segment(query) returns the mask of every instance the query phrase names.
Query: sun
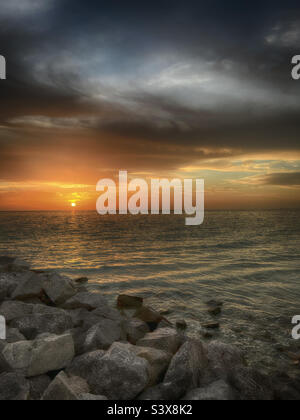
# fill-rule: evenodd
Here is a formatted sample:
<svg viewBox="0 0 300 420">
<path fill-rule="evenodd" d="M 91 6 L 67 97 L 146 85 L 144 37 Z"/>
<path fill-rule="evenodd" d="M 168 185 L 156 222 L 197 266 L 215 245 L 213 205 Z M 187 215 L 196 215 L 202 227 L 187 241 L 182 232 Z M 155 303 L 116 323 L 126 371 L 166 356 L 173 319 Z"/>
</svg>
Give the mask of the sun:
<svg viewBox="0 0 300 420">
<path fill-rule="evenodd" d="M 71 205 L 73 208 L 76 207 L 76 203 L 71 203 Z"/>
</svg>

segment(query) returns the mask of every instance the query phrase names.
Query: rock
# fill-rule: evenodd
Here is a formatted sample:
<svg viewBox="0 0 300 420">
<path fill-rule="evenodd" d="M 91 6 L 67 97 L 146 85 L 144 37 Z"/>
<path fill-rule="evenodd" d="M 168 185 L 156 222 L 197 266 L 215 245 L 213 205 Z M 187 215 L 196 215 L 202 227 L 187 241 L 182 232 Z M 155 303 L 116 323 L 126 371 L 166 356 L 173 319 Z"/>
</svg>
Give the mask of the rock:
<svg viewBox="0 0 300 420">
<path fill-rule="evenodd" d="M 42 274 L 38 274 L 30 272 L 27 272 L 23 277 L 18 286 L 15 290 L 12 296 L 13 300 L 19 300 L 24 301 L 28 299 L 35 298 L 42 299 L 44 294 L 44 283 L 46 279 L 46 276 Z"/>
<path fill-rule="evenodd" d="M 49 333 L 59 335 L 72 328 L 73 326 L 72 318 L 66 313 L 59 311 L 55 313 L 37 314 L 30 315 L 13 321 L 11 325 L 16 328 L 29 340 L 33 340 L 39 335 L 45 333 Z"/>
<path fill-rule="evenodd" d="M 219 380 L 206 387 L 202 388 L 195 389 L 188 392 L 183 399 L 189 401 L 195 400 L 202 401 L 232 401 L 236 399 L 235 393 L 233 389 L 227 383 L 222 380 Z"/>
<path fill-rule="evenodd" d="M 166 328 L 173 328 L 173 324 L 167 320 L 163 319 L 157 326 L 157 329 Z"/>
<path fill-rule="evenodd" d="M 86 309 L 90 311 L 92 311 L 100 307 L 108 307 L 107 303 L 105 299 L 100 293 L 96 292 L 87 292 L 83 293 L 79 293 L 70 299 L 61 306 L 65 309 L 77 309 L 81 308 Z"/>
<path fill-rule="evenodd" d="M 84 344 L 84 352 L 90 352 L 94 350 L 104 349 L 108 349 L 114 342 L 122 339 L 122 331 L 120 322 L 114 321 L 107 319 L 103 319 L 95 325 L 87 332 Z"/>
<path fill-rule="evenodd" d="M 215 316 L 220 315 L 222 311 L 221 309 L 222 308 L 217 306 L 215 307 L 210 307 L 208 310 L 209 314 Z"/>
<path fill-rule="evenodd" d="M 24 303 L 23 302 L 13 301 L 5 301 L 7 302 L 3 302 L 0 308 L 0 315 L 4 316 L 8 324 L 12 321 L 16 319 L 24 317 L 33 313 L 33 305 Z"/>
<path fill-rule="evenodd" d="M 41 400 L 42 397 L 45 391 L 51 383 L 51 379 L 46 375 L 42 375 L 40 376 L 34 377 L 29 379 L 30 389 L 30 400 L 34 400 L 36 401 Z"/>
<path fill-rule="evenodd" d="M 8 328 L 7 331 L 7 336 L 5 341 L 8 343 L 13 343 L 21 341 L 25 341 L 26 340 L 24 336 L 22 335 L 18 329 L 14 328 Z"/>
<path fill-rule="evenodd" d="M 0 273 L 1 271 L 8 272 L 22 272 L 28 270 L 29 270 L 30 266 L 29 264 L 17 258 L 9 257 L 7 257 L 3 256 L 5 257 L 0 257 Z"/>
<path fill-rule="evenodd" d="M 238 393 L 240 400 L 255 401 L 270 401 L 274 399 L 274 394 L 272 384 L 268 376 L 266 376 L 253 369 L 241 366 L 240 367 L 236 367 L 230 372 L 228 376 L 228 380 L 230 384 Z"/>
<path fill-rule="evenodd" d="M 208 359 L 204 348 L 201 342 L 193 339 L 188 339 L 181 347 L 175 355 L 172 360 L 168 370 L 164 379 L 164 383 L 171 383 L 173 387 L 173 398 L 178 399 L 182 397 L 188 391 L 200 386 L 200 381 L 208 364 Z"/>
<path fill-rule="evenodd" d="M 17 287 L 18 286 L 18 282 L 14 274 L 0 274 L 0 302 L 8 298 L 10 298 L 14 291 Z"/>
<path fill-rule="evenodd" d="M 128 344 L 118 343 L 114 343 L 106 354 L 94 365 L 88 382 L 91 387 L 92 394 L 101 395 L 106 395 L 109 399 L 120 400 L 130 400 L 136 398 L 145 388 L 149 382 L 149 373 L 148 375 L 149 365 L 145 359 L 135 356 L 137 355 L 128 348 Z"/>
<path fill-rule="evenodd" d="M 67 368 L 66 371 L 69 375 L 76 376 L 80 377 L 87 380 L 87 382 L 90 377 L 92 372 L 98 365 L 100 361 L 104 356 L 106 354 L 104 350 L 99 350 L 76 357 L 72 362 Z"/>
<path fill-rule="evenodd" d="M 101 318 L 104 318 L 116 321 L 122 321 L 125 319 L 124 318 L 120 313 L 119 311 L 115 309 L 108 306 L 102 306 L 92 311 L 92 314 Z"/>
<path fill-rule="evenodd" d="M 65 311 L 71 316 L 73 323 L 73 327 L 75 328 L 82 327 L 83 325 L 84 320 L 90 313 L 88 310 L 84 309 L 74 309 L 76 310 L 71 310 Z"/>
<path fill-rule="evenodd" d="M 131 346 L 131 350 L 139 357 L 146 359 L 149 363 L 149 381 L 148 386 L 153 386 L 157 384 L 162 381 L 165 374 L 172 358 L 172 354 L 164 351 L 148 347 Z"/>
<path fill-rule="evenodd" d="M 132 344 L 136 344 L 138 340 L 142 339 L 149 331 L 150 333 L 150 329 L 146 323 L 138 319 L 131 319 L 126 322 L 124 326 L 125 332 L 127 337 L 127 341 L 128 341 Z"/>
<path fill-rule="evenodd" d="M 176 327 L 179 329 L 184 330 L 187 328 L 187 324 L 185 320 L 178 320 L 176 323 Z"/>
<path fill-rule="evenodd" d="M 142 393 L 139 395 L 137 399 L 140 400 L 160 401 L 163 400 L 170 401 L 174 401 L 178 398 L 174 398 L 174 389 L 172 384 L 170 383 L 162 383 L 147 389 Z"/>
<path fill-rule="evenodd" d="M 25 374 L 26 377 L 32 377 L 42 375 L 48 372 L 59 370 L 64 368 L 70 364 L 75 355 L 74 344 L 71 334 L 65 334 L 60 336 L 51 335 L 31 341 L 25 341 L 9 344 L 6 345 L 2 353 L 6 361 L 12 369 L 21 373 Z"/>
<path fill-rule="evenodd" d="M 44 285 L 44 290 L 47 295 L 54 304 L 58 306 L 62 304 L 69 299 L 73 297 L 76 293 L 76 291 L 72 284 L 71 280 L 66 277 L 63 277 L 57 274 L 53 274 L 45 280 Z"/>
<path fill-rule="evenodd" d="M 80 277 L 82 278 L 75 279 L 74 282 L 78 284 L 85 284 L 89 282 L 87 281 L 89 281 L 87 277 Z"/>
<path fill-rule="evenodd" d="M 84 379 L 77 377 L 68 377 L 64 372 L 60 372 L 51 383 L 44 393 L 42 399 L 42 400 L 47 401 L 74 401 L 79 400 L 80 395 L 89 393 L 89 387 L 87 383 Z"/>
<path fill-rule="evenodd" d="M 25 401 L 29 399 L 30 389 L 29 382 L 25 379 L 23 375 L 16 373 L 4 373 L 0 375 L 0 401 Z"/>
<path fill-rule="evenodd" d="M 175 329 L 169 328 L 162 328 L 150 333 L 146 334 L 144 338 L 140 339 L 137 343 L 138 346 L 145 347 L 150 347 L 165 351 L 169 353 L 175 354 L 179 348 L 182 343 L 182 338 Z"/>
<path fill-rule="evenodd" d="M 122 295 L 121 294 L 118 298 L 117 303 L 118 308 L 140 308 L 143 304 L 143 298 L 134 296 Z"/>
<path fill-rule="evenodd" d="M 95 400 L 103 401 L 108 400 L 107 397 L 98 395 L 86 394 L 82 394 L 79 396 L 79 400 L 90 401 L 97 401 Z"/>
<path fill-rule="evenodd" d="M 272 383 L 272 387 L 274 392 L 274 399 L 280 401 L 300 401 L 300 380 L 298 379 L 292 378 L 284 372 L 279 372 L 275 374 L 270 378 Z"/>
<path fill-rule="evenodd" d="M 135 312 L 134 317 L 139 319 L 147 323 L 151 331 L 155 330 L 160 322 L 164 319 L 162 315 L 158 312 L 150 308 L 149 308 L 142 306 Z"/>
<path fill-rule="evenodd" d="M 207 323 L 202 325 L 203 328 L 210 329 L 218 329 L 220 328 L 220 324 L 216 322 L 211 322 L 213 323 Z"/>
<path fill-rule="evenodd" d="M 86 335 L 86 330 L 82 328 L 75 328 L 71 330 L 70 331 L 70 332 L 73 338 L 75 351 L 75 355 L 77 356 L 81 355 L 85 353 L 84 346 Z"/>
<path fill-rule="evenodd" d="M 2 352 L 6 345 L 6 343 L 5 342 L 2 347 L 2 344 L 0 341 L 0 374 L 5 373 L 13 372 L 11 367 L 8 363 L 5 358 L 2 354 Z"/>
<path fill-rule="evenodd" d="M 238 366 L 243 367 L 245 364 L 244 355 L 239 348 L 231 345 L 222 343 L 218 341 L 211 341 L 207 346 L 207 354 L 209 362 L 209 369 L 211 378 L 218 379 L 222 379 L 227 383 L 229 374 Z"/>
</svg>

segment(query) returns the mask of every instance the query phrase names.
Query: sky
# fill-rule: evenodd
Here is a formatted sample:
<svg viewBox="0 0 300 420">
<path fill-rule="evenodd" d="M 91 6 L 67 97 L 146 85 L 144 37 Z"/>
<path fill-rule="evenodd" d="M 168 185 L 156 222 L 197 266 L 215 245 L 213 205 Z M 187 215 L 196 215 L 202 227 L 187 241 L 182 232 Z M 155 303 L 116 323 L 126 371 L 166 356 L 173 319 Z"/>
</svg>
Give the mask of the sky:
<svg viewBox="0 0 300 420">
<path fill-rule="evenodd" d="M 300 1 L 238 1 L 166 0 L 143 2 L 139 1 L 25 0 L 11 0 L 0 5 L 0 52 L 7 60 L 7 80 L 0 80 L 0 210 L 65 210 L 74 202 L 81 209 L 95 209 L 97 194 L 95 190 L 98 180 L 105 177 L 115 178 L 120 170 L 127 170 L 133 178 L 204 178 L 206 186 L 206 208 L 211 209 L 300 208 L 300 81 L 291 80 L 292 57 L 300 53 Z"/>
</svg>

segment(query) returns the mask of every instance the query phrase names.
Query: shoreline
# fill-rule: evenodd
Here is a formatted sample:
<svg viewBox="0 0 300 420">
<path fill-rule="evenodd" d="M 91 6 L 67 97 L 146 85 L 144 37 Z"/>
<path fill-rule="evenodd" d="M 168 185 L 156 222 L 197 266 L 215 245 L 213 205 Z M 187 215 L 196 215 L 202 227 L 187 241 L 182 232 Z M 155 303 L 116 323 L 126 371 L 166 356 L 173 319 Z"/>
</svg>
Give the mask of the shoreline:
<svg viewBox="0 0 300 420">
<path fill-rule="evenodd" d="M 181 319 L 174 326 L 164 315 L 145 305 L 142 297 L 123 295 L 117 297 L 115 306 L 110 306 L 101 292 L 92 292 L 87 290 L 88 278 L 72 280 L 57 273 L 29 269 L 29 264 L 14 258 L 0 257 L 0 315 L 6 319 L 7 340 L 0 340 L 0 400 L 204 400 L 300 400 L 300 383 L 287 375 L 276 373 L 271 377 L 247 366 L 243 349 L 217 341 L 206 342 L 186 336 L 187 324 Z M 210 301 L 208 306 L 211 313 L 217 315 L 222 309 L 222 302 Z M 216 321 L 206 326 L 208 331 L 218 328 Z"/>
</svg>

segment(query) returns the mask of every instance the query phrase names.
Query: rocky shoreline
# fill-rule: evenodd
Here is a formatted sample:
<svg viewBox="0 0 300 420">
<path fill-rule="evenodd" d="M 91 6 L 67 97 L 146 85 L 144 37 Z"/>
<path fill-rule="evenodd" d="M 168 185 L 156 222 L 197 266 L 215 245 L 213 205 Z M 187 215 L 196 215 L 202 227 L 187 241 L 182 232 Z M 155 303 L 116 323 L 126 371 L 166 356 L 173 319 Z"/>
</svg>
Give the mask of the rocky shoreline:
<svg viewBox="0 0 300 420">
<path fill-rule="evenodd" d="M 84 278 L 73 280 L 52 272 L 31 270 L 29 264 L 14 258 L 0 257 L 0 315 L 6 320 L 6 340 L 0 340 L 0 400 L 194 400 L 300 400 L 300 382 L 283 374 L 266 376 L 254 369 L 247 367 L 242 349 L 213 340 L 207 343 L 187 337 L 185 333 L 186 323 L 180 320 L 174 325 L 163 315 L 144 305 L 144 300 L 140 297 L 122 295 L 118 297 L 115 307 L 110 307 L 101 293 L 89 291 L 86 286 L 88 279 Z M 221 303 L 211 301 L 210 306 L 212 313 L 219 311 Z"/>
</svg>

